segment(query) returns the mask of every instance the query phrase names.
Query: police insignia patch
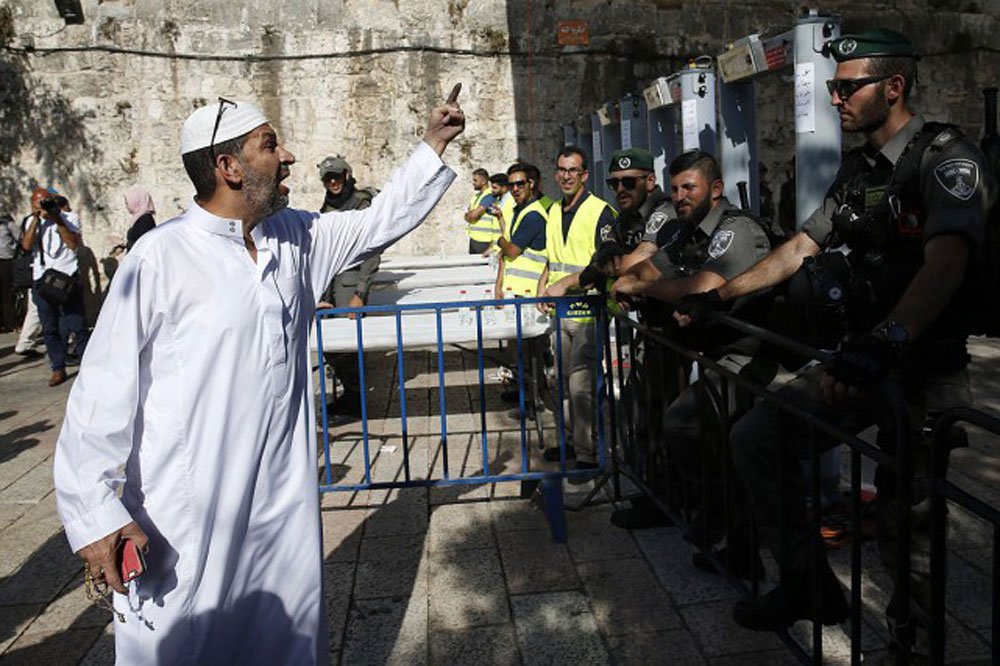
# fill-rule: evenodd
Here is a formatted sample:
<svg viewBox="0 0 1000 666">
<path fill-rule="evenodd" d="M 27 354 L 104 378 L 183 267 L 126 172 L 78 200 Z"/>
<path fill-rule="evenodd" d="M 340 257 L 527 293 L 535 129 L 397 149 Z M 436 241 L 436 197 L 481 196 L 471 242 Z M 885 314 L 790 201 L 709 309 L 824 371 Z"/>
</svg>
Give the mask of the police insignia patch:
<svg viewBox="0 0 1000 666">
<path fill-rule="evenodd" d="M 951 159 L 942 163 L 935 168 L 934 175 L 939 184 L 951 195 L 963 201 L 969 200 L 974 194 L 978 188 L 979 180 L 979 173 L 978 166 L 974 161 L 967 159 Z"/>
<path fill-rule="evenodd" d="M 845 56 L 849 55 L 854 52 L 857 48 L 857 42 L 853 39 L 848 38 L 840 42 L 838 46 L 840 53 Z"/>
<path fill-rule="evenodd" d="M 725 254 L 731 245 L 736 233 L 731 230 L 721 230 L 714 235 L 711 240 L 708 251 L 709 256 L 714 259 L 718 258 Z"/>
<path fill-rule="evenodd" d="M 600 237 L 602 242 L 610 240 L 612 238 L 613 230 L 613 225 L 607 225 L 602 227 L 600 231 Z"/>
<path fill-rule="evenodd" d="M 647 222 L 645 229 L 646 233 L 651 234 L 658 232 L 663 225 L 667 222 L 668 218 L 667 214 L 661 211 L 653 213 Z"/>
</svg>

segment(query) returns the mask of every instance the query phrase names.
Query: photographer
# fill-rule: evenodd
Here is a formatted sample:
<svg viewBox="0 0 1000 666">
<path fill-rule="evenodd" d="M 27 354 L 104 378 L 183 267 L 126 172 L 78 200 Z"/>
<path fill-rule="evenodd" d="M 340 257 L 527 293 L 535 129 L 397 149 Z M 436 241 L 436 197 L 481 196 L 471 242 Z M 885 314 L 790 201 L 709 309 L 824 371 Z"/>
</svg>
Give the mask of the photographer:
<svg viewBox="0 0 1000 666">
<path fill-rule="evenodd" d="M 54 195 L 37 189 L 32 198 L 33 215 L 21 239 L 22 249 L 34 252 L 32 297 L 37 308 L 52 371 L 48 386 L 57 386 L 65 381 L 67 361 L 78 361 L 86 345 L 88 334 L 85 328 L 82 290 L 78 278 L 78 265 L 76 252 L 80 239 L 79 229 L 66 215 L 71 209 L 65 197 Z M 71 333 L 76 339 L 75 358 L 67 359 L 67 339 Z"/>
</svg>

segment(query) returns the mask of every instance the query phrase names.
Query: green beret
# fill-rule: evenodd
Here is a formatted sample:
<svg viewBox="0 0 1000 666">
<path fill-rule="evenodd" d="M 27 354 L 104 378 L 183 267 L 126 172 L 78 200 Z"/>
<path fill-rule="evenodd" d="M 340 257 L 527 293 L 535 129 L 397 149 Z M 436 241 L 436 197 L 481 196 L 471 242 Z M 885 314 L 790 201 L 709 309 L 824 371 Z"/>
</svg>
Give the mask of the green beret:
<svg viewBox="0 0 1000 666">
<path fill-rule="evenodd" d="M 653 156 L 646 150 L 639 148 L 628 148 L 630 149 L 619 150 L 614 152 L 610 161 L 609 172 L 620 171 L 631 169 L 638 169 L 653 172 Z"/>
<path fill-rule="evenodd" d="M 853 34 L 847 34 L 831 40 L 826 43 L 826 47 L 837 62 L 842 62 L 856 59 L 882 56 L 918 58 L 913 45 L 907 37 L 898 32 L 883 28 L 877 28 L 865 32 Z"/>
</svg>

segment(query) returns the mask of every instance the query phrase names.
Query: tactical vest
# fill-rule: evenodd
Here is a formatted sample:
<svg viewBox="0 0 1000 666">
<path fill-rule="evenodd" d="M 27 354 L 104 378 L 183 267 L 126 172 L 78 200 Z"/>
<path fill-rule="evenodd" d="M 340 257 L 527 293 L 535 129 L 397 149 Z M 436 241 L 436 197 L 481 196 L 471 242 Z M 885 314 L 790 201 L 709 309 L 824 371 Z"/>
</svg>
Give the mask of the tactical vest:
<svg viewBox="0 0 1000 666">
<path fill-rule="evenodd" d="M 840 208 L 833 217 L 834 241 L 831 246 L 845 242 L 851 250 L 849 257 L 851 279 L 856 291 L 855 306 L 848 311 L 850 329 L 856 333 L 868 331 L 891 311 L 924 261 L 923 231 L 926 218 L 921 189 L 921 174 L 934 154 L 963 135 L 954 126 L 928 121 L 908 143 L 893 167 L 871 170 L 860 148 L 848 153 L 833 189 Z M 929 337 L 965 338 L 961 331 L 970 327 L 970 316 L 965 305 L 967 295 L 960 293 L 953 297 L 949 305 L 921 338 Z"/>
<path fill-rule="evenodd" d="M 489 243 L 494 241 L 499 234 L 499 227 L 498 220 L 487 211 L 477 220 L 468 224 L 467 231 L 469 239 L 476 242 L 482 242 Z M 472 211 L 479 207 L 484 199 L 491 194 L 489 188 L 485 188 L 481 191 L 476 193 L 472 198 L 469 205 L 468 210 Z"/>
<path fill-rule="evenodd" d="M 531 297 L 536 295 L 538 284 L 547 262 L 547 256 L 544 251 L 540 252 L 529 247 L 525 247 L 519 256 L 512 259 L 504 257 L 504 272 L 503 285 L 505 292 L 508 288 L 516 295 L 525 295 Z M 510 237 L 513 238 L 523 218 L 531 212 L 536 212 L 546 219 L 546 212 L 540 201 L 536 200 L 520 211 L 510 228 Z"/>
</svg>

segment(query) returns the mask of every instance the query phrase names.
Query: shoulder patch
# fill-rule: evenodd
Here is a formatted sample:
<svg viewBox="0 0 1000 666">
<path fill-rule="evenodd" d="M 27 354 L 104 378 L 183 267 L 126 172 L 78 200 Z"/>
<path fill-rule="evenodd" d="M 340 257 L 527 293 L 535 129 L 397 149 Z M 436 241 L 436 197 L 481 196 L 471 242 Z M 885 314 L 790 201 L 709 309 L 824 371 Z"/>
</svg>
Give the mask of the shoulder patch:
<svg viewBox="0 0 1000 666">
<path fill-rule="evenodd" d="M 613 225 L 608 224 L 601 227 L 600 232 L 600 237 L 603 243 L 612 239 L 614 229 Z"/>
<path fill-rule="evenodd" d="M 661 211 L 657 211 L 652 214 L 646 224 L 645 231 L 648 234 L 656 234 L 668 220 L 667 214 Z"/>
<path fill-rule="evenodd" d="M 941 163 L 934 169 L 934 174 L 937 181 L 948 193 L 962 201 L 967 201 L 974 195 L 978 188 L 979 182 L 979 167 L 972 159 L 951 159 Z"/>
<path fill-rule="evenodd" d="M 720 257 L 726 253 L 732 244 L 735 234 L 734 230 L 724 229 L 714 234 L 710 242 L 708 253 L 711 258 L 716 259 Z"/>
</svg>

